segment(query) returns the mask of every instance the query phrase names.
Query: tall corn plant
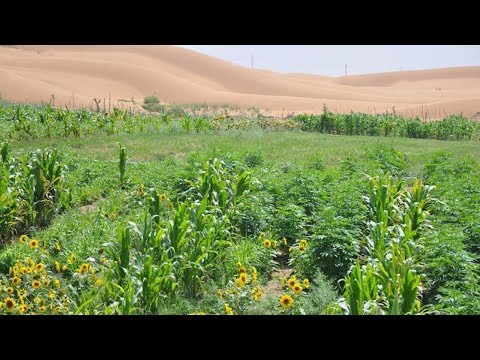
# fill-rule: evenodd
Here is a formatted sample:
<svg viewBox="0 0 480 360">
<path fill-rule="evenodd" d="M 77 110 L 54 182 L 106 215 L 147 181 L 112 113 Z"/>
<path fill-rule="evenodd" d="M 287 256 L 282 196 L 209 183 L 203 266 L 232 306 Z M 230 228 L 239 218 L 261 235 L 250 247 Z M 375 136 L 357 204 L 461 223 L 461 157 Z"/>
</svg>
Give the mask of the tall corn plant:
<svg viewBox="0 0 480 360">
<path fill-rule="evenodd" d="M 160 224 L 161 206 L 161 194 L 154 188 L 150 189 L 148 204 L 149 215 L 152 217 L 152 221 L 158 226 Z"/>
<path fill-rule="evenodd" d="M 124 147 L 120 145 L 119 158 L 119 165 L 120 183 L 121 187 L 123 187 L 125 182 L 126 161 L 127 155 Z"/>
<path fill-rule="evenodd" d="M 424 185 L 422 181 L 414 178 L 412 189 L 411 191 L 406 193 L 406 195 L 403 199 L 403 205 L 405 209 L 403 216 L 403 222 L 406 226 L 414 239 L 418 239 L 420 235 L 418 231 L 422 225 L 428 225 L 427 217 L 429 213 L 428 210 L 432 202 L 437 201 L 430 195 L 435 188 L 433 185 Z"/>
<path fill-rule="evenodd" d="M 187 296 L 196 296 L 200 291 L 202 282 L 218 264 L 219 259 L 228 243 L 230 224 L 228 214 L 234 207 L 237 198 L 246 192 L 250 183 L 250 174 L 243 171 L 238 177 L 229 172 L 224 163 L 216 158 L 207 162 L 200 171 L 200 175 L 184 195 L 184 201 L 179 203 L 172 212 L 162 213 L 157 189 L 151 189 L 148 209 L 140 226 L 130 222 L 130 227 L 136 235 L 135 239 L 132 243 L 132 252 L 130 272 L 137 280 L 142 289 L 139 299 L 140 303 L 151 312 L 158 310 L 159 298 L 171 294 L 178 288 Z"/>
<path fill-rule="evenodd" d="M 353 267 L 345 278 L 344 295 L 337 304 L 330 306 L 326 312 L 330 313 L 363 314 L 408 314 L 419 313 L 421 306 L 420 294 L 421 282 L 421 276 L 418 272 L 418 245 L 427 215 L 426 209 L 432 200 L 430 193 L 433 187 L 424 185 L 415 178 L 411 192 L 402 189 L 403 182 L 396 182 L 387 174 L 382 178 L 370 178 L 369 196 L 364 196 L 369 212 L 370 220 L 368 224 L 369 233 L 364 244 L 365 251 L 368 255 L 367 265 L 362 266 L 358 263 Z"/>
<path fill-rule="evenodd" d="M 18 191 L 12 189 L 10 182 L 10 175 L 3 161 L 0 164 L 0 243 L 4 241 L 14 234 L 16 226 L 18 222 L 18 209 L 17 207 L 19 195 Z"/>
<path fill-rule="evenodd" d="M 244 171 L 237 177 L 230 175 L 227 167 L 224 162 L 219 159 L 215 158 L 206 162 L 195 185 L 190 190 L 195 199 L 202 199 L 207 196 L 209 204 L 218 207 L 224 214 L 228 208 L 235 204 L 235 202 L 248 188 L 251 182 L 251 176 L 249 172 Z"/>
<path fill-rule="evenodd" d="M 326 314 L 341 314 L 342 312 L 347 315 L 380 314 L 382 314 L 381 303 L 382 299 L 378 291 L 379 285 L 378 278 L 376 275 L 374 267 L 370 264 L 362 265 L 358 260 L 344 281 L 344 294 L 337 304 L 331 305 L 326 309 Z"/>
<path fill-rule="evenodd" d="M 363 197 L 368 208 L 371 220 L 377 223 L 382 224 L 384 228 L 393 224 L 394 218 L 394 211 L 398 211 L 398 200 L 402 194 L 402 188 L 404 185 L 404 181 L 397 181 L 388 173 L 383 177 L 369 177 L 369 194 L 364 196 Z"/>
<path fill-rule="evenodd" d="M 10 153 L 10 144 L 7 142 L 3 143 L 0 143 L 0 157 L 1 163 L 5 165 L 8 164 L 9 157 Z"/>
<path fill-rule="evenodd" d="M 421 278 L 414 268 L 413 258 L 408 258 L 402 248 L 394 243 L 391 243 L 390 258 L 385 258 L 377 264 L 378 273 L 377 276 L 383 294 L 387 300 L 386 305 L 388 315 L 412 314 L 420 310 L 421 302 L 419 296 L 419 287 L 421 282 Z"/>
<path fill-rule="evenodd" d="M 128 227 L 120 226 L 117 231 L 117 242 L 110 251 L 111 256 L 114 261 L 113 263 L 114 265 L 113 270 L 121 285 L 129 272 L 130 263 L 130 259 L 131 241 L 130 232 Z"/>
<path fill-rule="evenodd" d="M 69 193 L 65 186 L 64 180 L 64 176 L 66 168 L 57 161 L 58 154 L 56 150 L 51 150 L 47 149 L 43 151 L 39 149 L 26 159 L 23 159 L 22 164 L 23 171 L 26 175 L 26 181 L 22 184 L 22 189 L 24 200 L 28 215 L 28 225 L 45 226 L 55 211 L 60 206 L 67 206 L 69 201 Z"/>
</svg>

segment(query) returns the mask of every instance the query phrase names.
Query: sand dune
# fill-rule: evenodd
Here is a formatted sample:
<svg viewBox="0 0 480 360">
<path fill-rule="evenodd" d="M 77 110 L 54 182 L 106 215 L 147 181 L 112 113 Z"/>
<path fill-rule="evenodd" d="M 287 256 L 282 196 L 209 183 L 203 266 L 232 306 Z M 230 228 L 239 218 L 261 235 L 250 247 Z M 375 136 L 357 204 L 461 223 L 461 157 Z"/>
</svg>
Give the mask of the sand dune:
<svg viewBox="0 0 480 360">
<path fill-rule="evenodd" d="M 358 75 L 343 77 L 332 77 L 304 74 L 281 74 L 270 71 L 250 69 L 193 51 L 175 46 L 105 46 L 95 45 L 81 46 L 75 45 L 37 46 L 0 47 L 0 94 L 3 98 L 27 102 L 49 101 L 54 94 L 55 104 L 71 106 L 93 106 L 93 98 L 110 100 L 116 106 L 119 99 L 132 99 L 137 103 L 143 103 L 143 97 L 154 94 L 165 103 L 190 103 L 235 104 L 241 107 L 255 107 L 275 113 L 321 112 L 324 104 L 333 111 L 340 112 L 356 111 L 374 113 L 393 111 L 411 116 L 438 118 L 454 113 L 461 113 L 468 117 L 478 117 L 480 110 L 480 67 L 464 67 Z"/>
</svg>

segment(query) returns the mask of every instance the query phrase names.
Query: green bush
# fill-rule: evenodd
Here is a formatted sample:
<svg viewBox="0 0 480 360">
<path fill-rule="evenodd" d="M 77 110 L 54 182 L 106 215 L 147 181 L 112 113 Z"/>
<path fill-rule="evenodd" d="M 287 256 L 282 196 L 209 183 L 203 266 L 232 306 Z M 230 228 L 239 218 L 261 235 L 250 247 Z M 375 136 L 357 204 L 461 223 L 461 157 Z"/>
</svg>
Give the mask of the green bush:
<svg viewBox="0 0 480 360">
<path fill-rule="evenodd" d="M 317 315 L 324 314 L 325 310 L 327 306 L 338 298 L 338 293 L 335 289 L 331 281 L 321 272 L 317 272 L 310 284 L 309 292 L 304 298 L 302 302 L 302 307 L 305 314 L 310 315 Z"/>
<path fill-rule="evenodd" d="M 160 102 L 160 101 L 156 96 L 152 95 L 153 96 L 148 96 L 144 98 L 144 104 L 159 104 Z"/>
</svg>

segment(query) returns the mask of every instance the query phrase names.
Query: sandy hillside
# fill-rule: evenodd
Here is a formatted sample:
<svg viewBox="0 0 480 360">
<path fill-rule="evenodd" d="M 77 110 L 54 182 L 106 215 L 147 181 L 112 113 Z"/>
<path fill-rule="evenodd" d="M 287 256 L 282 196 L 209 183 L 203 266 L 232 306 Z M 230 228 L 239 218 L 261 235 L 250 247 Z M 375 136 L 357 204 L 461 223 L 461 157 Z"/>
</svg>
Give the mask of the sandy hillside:
<svg viewBox="0 0 480 360">
<path fill-rule="evenodd" d="M 355 111 L 376 113 L 394 110 L 398 113 L 421 116 L 422 112 L 431 119 L 454 113 L 461 113 L 469 117 L 480 117 L 480 67 L 463 67 L 416 71 L 407 71 L 340 77 L 331 77 L 303 74 L 282 74 L 269 71 L 250 69 L 196 52 L 173 46 L 60 46 L 46 46 L 34 46 L 0 47 L 0 94 L 4 98 L 28 102 L 50 101 L 54 94 L 56 104 L 71 106 L 93 106 L 93 98 L 110 100 L 116 106 L 119 99 L 131 99 L 140 104 L 145 96 L 154 94 L 165 103 L 188 103 L 234 104 L 244 107 L 257 107 L 275 114 L 298 112 L 321 112 L 324 104 L 335 112 L 346 112 Z"/>
</svg>

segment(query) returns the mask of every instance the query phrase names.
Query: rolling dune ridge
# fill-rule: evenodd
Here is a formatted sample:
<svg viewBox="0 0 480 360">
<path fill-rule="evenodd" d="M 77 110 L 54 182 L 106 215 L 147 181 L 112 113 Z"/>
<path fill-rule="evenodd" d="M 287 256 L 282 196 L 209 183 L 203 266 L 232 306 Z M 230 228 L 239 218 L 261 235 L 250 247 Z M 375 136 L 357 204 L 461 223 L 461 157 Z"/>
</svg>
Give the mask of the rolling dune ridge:
<svg viewBox="0 0 480 360">
<path fill-rule="evenodd" d="M 14 47 L 0 47 L 0 93 L 3 98 L 25 102 L 48 102 L 54 94 L 56 105 L 79 106 L 93 106 L 93 98 L 110 100 L 115 106 L 119 99 L 132 99 L 141 104 L 145 96 L 154 94 L 163 102 L 180 104 L 187 103 L 234 104 L 243 107 L 256 107 L 276 115 L 280 113 L 321 112 L 324 104 L 332 111 L 342 113 L 353 111 L 378 113 L 395 111 L 400 114 L 434 119 L 460 113 L 469 118 L 480 118 L 480 67 L 461 67 L 334 77 L 304 74 L 285 74 L 247 68 L 190 50 L 173 46 L 136 46 L 64 45 L 20 46 Z"/>
</svg>

